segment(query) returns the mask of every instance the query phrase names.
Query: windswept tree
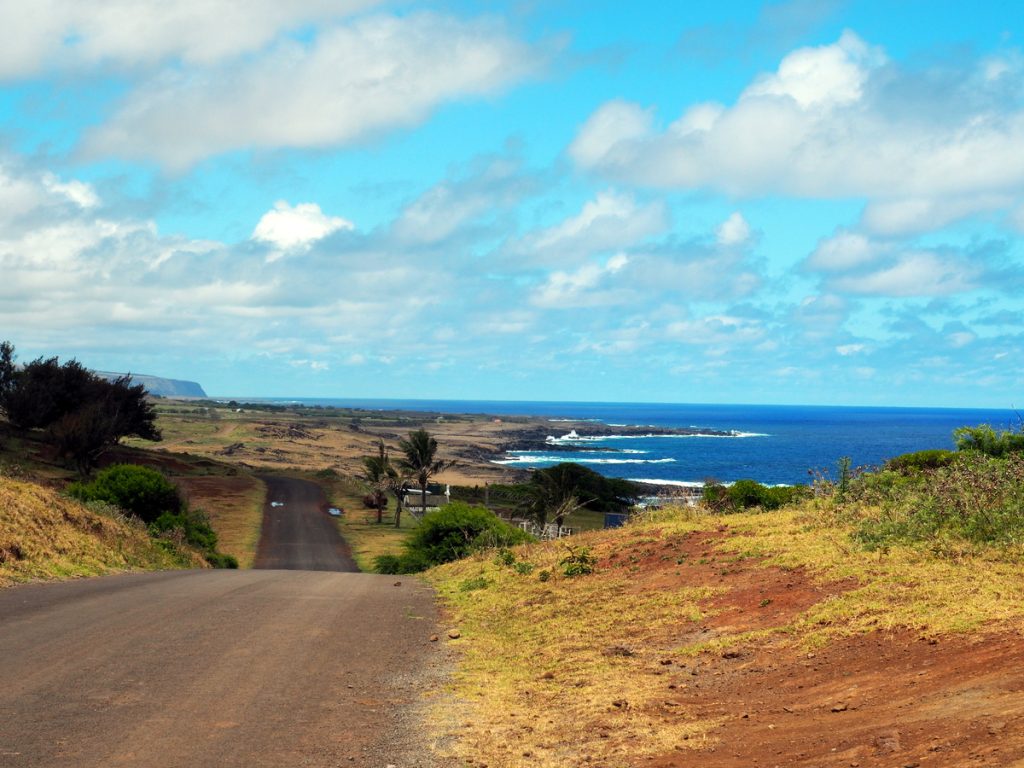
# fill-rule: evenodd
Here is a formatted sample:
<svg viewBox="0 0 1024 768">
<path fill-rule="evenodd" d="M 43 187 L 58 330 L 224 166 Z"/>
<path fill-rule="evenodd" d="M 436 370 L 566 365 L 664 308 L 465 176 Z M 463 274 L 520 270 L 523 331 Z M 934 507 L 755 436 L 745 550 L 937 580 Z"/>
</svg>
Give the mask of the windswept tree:
<svg viewBox="0 0 1024 768">
<path fill-rule="evenodd" d="M 361 478 L 369 484 L 377 513 L 377 523 L 381 524 L 383 520 L 383 511 L 387 501 L 387 494 L 395 485 L 399 478 L 398 470 L 393 466 L 382 438 L 378 442 L 378 451 L 376 455 L 362 458 L 364 470 Z M 396 518 L 400 512 L 396 514 Z"/>
<path fill-rule="evenodd" d="M 126 436 L 135 436 L 149 440 L 161 440 L 161 435 L 156 426 L 156 413 L 142 385 L 132 385 L 130 376 L 122 376 L 111 381 L 96 375 L 73 359 L 61 365 L 56 357 L 45 359 L 41 357 L 19 368 L 14 367 L 14 348 L 8 341 L 0 344 L 0 409 L 14 428 L 23 430 L 42 429 L 60 458 L 75 466 L 83 474 L 88 474 L 105 451 Z"/>
<path fill-rule="evenodd" d="M 442 472 L 454 465 L 453 461 L 441 460 L 437 458 L 438 442 L 423 428 L 408 434 L 408 438 L 400 440 L 400 447 L 404 455 L 399 465 L 419 487 L 421 494 L 421 511 L 425 513 L 426 507 L 427 486 L 431 477 Z M 396 516 L 396 528 L 399 523 Z"/>
</svg>

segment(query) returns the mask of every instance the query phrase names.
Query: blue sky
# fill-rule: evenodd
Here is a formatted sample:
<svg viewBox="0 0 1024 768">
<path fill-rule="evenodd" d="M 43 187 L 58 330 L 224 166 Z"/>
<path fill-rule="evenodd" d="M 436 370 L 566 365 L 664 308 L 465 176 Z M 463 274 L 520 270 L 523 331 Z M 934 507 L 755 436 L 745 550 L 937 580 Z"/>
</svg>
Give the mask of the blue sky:
<svg viewBox="0 0 1024 768">
<path fill-rule="evenodd" d="M 1012 3 L 858 2 L 794 0 L 767 3 L 475 2 L 377 2 L 373 0 L 199 1 L 42 0 L 0 7 L 0 335 L 14 342 L 22 360 L 56 353 L 93 367 L 197 380 L 216 395 L 852 404 L 1011 407 L 1020 405 L 1024 335 L 1024 59 L 1021 24 Z"/>
</svg>

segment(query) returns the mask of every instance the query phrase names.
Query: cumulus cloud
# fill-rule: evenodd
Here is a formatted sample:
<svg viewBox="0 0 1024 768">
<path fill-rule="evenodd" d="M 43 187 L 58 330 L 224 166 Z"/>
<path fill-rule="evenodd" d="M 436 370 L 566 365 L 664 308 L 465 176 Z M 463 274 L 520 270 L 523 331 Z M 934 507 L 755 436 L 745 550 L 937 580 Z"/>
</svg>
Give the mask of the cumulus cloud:
<svg viewBox="0 0 1024 768">
<path fill-rule="evenodd" d="M 756 77 L 732 104 L 696 103 L 665 129 L 658 127 L 654 110 L 629 101 L 615 100 L 600 106 L 582 126 L 568 151 L 579 166 L 617 180 L 657 187 L 690 189 L 707 188 L 735 195 L 781 194 L 802 197 L 864 197 L 871 201 L 864 218 L 866 226 L 879 233 L 896 234 L 931 229 L 983 210 L 1004 209 L 1019 200 L 1024 178 L 1024 112 L 1016 99 L 1007 98 L 1006 79 L 1019 78 L 1021 66 L 1011 59 L 994 68 L 990 59 L 955 73 L 911 73 L 888 61 L 881 51 L 847 30 L 834 44 L 799 49 L 784 57 L 776 70 Z"/>
<path fill-rule="evenodd" d="M 87 155 L 153 160 L 171 170 L 182 170 L 209 156 L 237 149 L 318 148 L 348 145 L 378 136 L 384 131 L 422 122 L 436 106 L 456 99 L 492 94 L 535 73 L 544 66 L 545 54 L 513 37 L 500 23 L 485 20 L 465 21 L 426 12 L 400 17 L 378 15 L 327 28 L 310 41 L 283 39 L 265 54 L 198 70 L 168 71 L 129 93 L 112 118 L 89 134 L 84 145 Z"/>
<path fill-rule="evenodd" d="M 550 274 L 544 283 L 534 295 L 531 302 L 537 306 L 558 309 L 565 309 L 619 303 L 626 300 L 619 291 L 599 288 L 607 278 L 620 272 L 629 262 L 629 258 L 621 253 L 609 258 L 604 264 L 587 264 L 572 272 L 556 271 Z"/>
<path fill-rule="evenodd" d="M 615 250 L 636 244 L 653 235 L 663 233 L 670 224 L 667 208 L 661 200 L 641 204 L 631 195 L 610 190 L 597 193 L 595 198 L 585 203 L 578 213 L 553 226 L 528 236 L 513 247 L 516 257 L 524 256 L 532 262 L 549 265 L 578 263 L 581 259 L 597 253 Z"/>
<path fill-rule="evenodd" d="M 519 202 L 527 194 L 537 189 L 536 179 L 523 171 L 521 161 L 513 155 L 484 158 L 474 163 L 467 174 L 446 180 L 435 185 L 404 207 L 392 227 L 392 233 L 401 240 L 414 243 L 438 243 L 451 237 L 459 231 Z"/>
<path fill-rule="evenodd" d="M 325 215 L 316 203 L 303 203 L 292 207 L 287 201 L 277 201 L 272 210 L 262 215 L 253 232 L 251 239 L 269 244 L 277 249 L 267 259 L 273 260 L 282 256 L 285 252 L 306 250 L 314 243 L 340 230 L 353 230 L 355 225 L 340 217 Z"/>
<path fill-rule="evenodd" d="M 831 272 L 847 270 L 869 264 L 877 260 L 889 250 L 887 246 L 870 238 L 863 233 L 840 230 L 833 235 L 820 241 L 805 263 L 809 269 Z"/>
<path fill-rule="evenodd" d="M 717 240 L 720 245 L 728 247 L 737 246 L 745 244 L 751 239 L 751 230 L 749 224 L 740 212 L 734 212 L 720 225 L 716 231 Z"/>
<path fill-rule="evenodd" d="M 376 4 L 376 0 L 258 0 L 240 3 L 235 0 L 167 0 L 159 3 L 127 2 L 120 0 L 33 0 L 32 4 L 0 3 L 0 79 L 28 77 L 51 69 L 79 71 L 83 68 L 104 65 L 133 68 L 153 66 L 170 59 L 203 66 L 260 50 L 283 32 L 298 30 L 306 25 L 339 19 Z"/>
<path fill-rule="evenodd" d="M 965 292 L 979 287 L 980 269 L 953 256 L 927 251 L 903 253 L 894 262 L 881 268 L 863 273 L 843 275 L 829 280 L 828 285 L 836 292 L 897 297 L 925 297 L 942 296 Z"/>
<path fill-rule="evenodd" d="M 667 331 L 668 336 L 677 341 L 693 345 L 712 346 L 731 348 L 737 345 L 748 345 L 761 342 L 767 333 L 761 319 L 725 314 L 714 314 L 701 318 L 679 321 L 669 324 Z"/>
</svg>

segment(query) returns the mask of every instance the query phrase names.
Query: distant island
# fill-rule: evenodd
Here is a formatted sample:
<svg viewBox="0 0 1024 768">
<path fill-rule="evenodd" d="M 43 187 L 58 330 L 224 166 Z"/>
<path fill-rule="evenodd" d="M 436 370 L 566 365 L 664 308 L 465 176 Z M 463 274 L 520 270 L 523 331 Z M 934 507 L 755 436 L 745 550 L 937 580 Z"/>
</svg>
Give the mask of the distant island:
<svg viewBox="0 0 1024 768">
<path fill-rule="evenodd" d="M 133 373 L 131 377 L 134 384 L 142 384 L 151 395 L 163 397 L 186 398 L 206 398 L 207 395 L 199 383 L 191 381 L 172 379 Z M 101 371 L 94 371 L 99 376 L 112 380 L 127 374 Z"/>
</svg>

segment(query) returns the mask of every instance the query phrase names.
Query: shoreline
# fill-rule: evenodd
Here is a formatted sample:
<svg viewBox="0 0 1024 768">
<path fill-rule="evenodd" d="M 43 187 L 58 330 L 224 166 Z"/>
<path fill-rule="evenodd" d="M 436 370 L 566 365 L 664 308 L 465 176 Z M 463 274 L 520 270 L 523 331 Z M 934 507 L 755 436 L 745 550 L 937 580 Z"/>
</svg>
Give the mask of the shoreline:
<svg viewBox="0 0 1024 768">
<path fill-rule="evenodd" d="M 375 453 L 380 439 L 393 456 L 399 453 L 398 442 L 414 429 L 425 428 L 439 441 L 439 457 L 456 461 L 455 467 L 437 476 L 439 482 L 470 487 L 493 483 L 519 483 L 531 476 L 528 468 L 496 463 L 510 457 L 510 451 L 628 455 L 629 450 L 606 446 L 587 447 L 589 440 L 654 436 L 689 438 L 736 438 L 737 433 L 693 427 L 669 428 L 644 425 L 614 425 L 594 420 L 477 413 L 454 414 L 435 411 L 392 410 L 278 403 L 159 398 L 155 400 L 166 440 L 147 446 L 158 451 L 196 454 L 260 470 L 336 471 L 354 477 L 362 472 L 362 459 Z M 651 494 L 675 494 L 697 486 L 679 481 L 641 481 L 651 488 Z"/>
</svg>

